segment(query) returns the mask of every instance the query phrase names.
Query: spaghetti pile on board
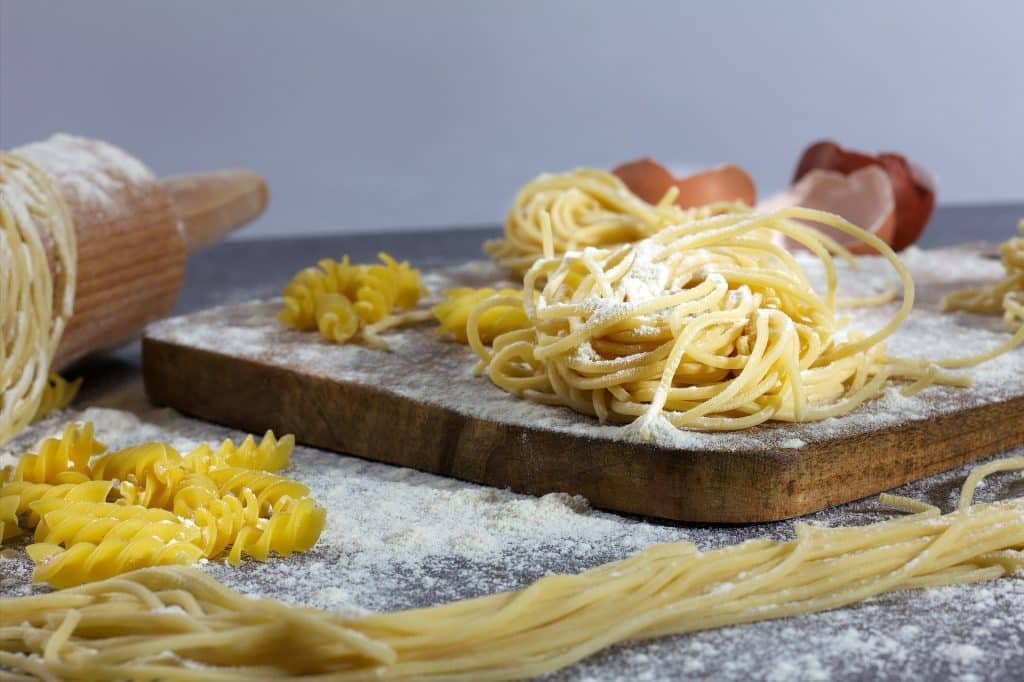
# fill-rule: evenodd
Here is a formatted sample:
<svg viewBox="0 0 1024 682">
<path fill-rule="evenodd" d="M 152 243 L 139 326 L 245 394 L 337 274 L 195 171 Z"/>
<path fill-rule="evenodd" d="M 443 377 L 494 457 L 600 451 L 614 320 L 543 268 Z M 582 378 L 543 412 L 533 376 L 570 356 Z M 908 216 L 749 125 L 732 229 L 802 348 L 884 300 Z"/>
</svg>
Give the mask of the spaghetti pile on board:
<svg viewBox="0 0 1024 682">
<path fill-rule="evenodd" d="M 676 224 L 636 243 L 556 254 L 551 242 L 550 219 L 543 213 L 547 255 L 533 263 L 524 278 L 522 296 L 493 296 L 477 304 L 467 319 L 467 340 L 480 359 L 478 366 L 499 388 L 537 402 L 566 406 L 609 422 L 634 422 L 645 439 L 664 420 L 674 427 L 707 430 L 742 430 L 767 421 L 806 422 L 844 415 L 881 393 L 890 379 L 908 380 L 907 396 L 935 383 L 965 386 L 968 380 L 944 371 L 984 362 L 1024 341 L 1020 333 L 996 348 L 971 357 L 930 362 L 889 357 L 883 342 L 904 323 L 914 304 L 914 283 L 905 266 L 885 243 L 834 214 L 795 207 L 764 215 L 745 211 Z M 838 313 L 837 274 L 833 253 L 853 261 L 846 249 L 807 222 L 825 225 L 870 244 L 889 261 L 903 287 L 903 300 L 892 320 L 872 334 L 846 328 Z M 498 335 L 488 347 L 480 324 L 492 308 L 522 305 L 529 325 Z M 827 290 L 816 293 L 796 258 L 780 244 L 793 241 L 819 258 L 826 276 Z"/>
</svg>

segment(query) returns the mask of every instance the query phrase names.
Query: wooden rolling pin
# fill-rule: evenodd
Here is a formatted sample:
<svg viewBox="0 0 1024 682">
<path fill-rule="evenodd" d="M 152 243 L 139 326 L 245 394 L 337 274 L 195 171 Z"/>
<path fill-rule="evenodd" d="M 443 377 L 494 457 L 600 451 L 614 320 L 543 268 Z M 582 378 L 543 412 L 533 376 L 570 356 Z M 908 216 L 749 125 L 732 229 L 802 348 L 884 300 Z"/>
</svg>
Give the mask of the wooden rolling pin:
<svg viewBox="0 0 1024 682">
<path fill-rule="evenodd" d="M 228 170 L 186 175 L 158 180 L 146 166 L 120 149 L 106 143 L 58 134 L 46 141 L 12 150 L 40 166 L 56 183 L 72 215 L 78 243 L 78 265 L 74 313 L 64 333 L 53 363 L 57 372 L 85 357 L 115 348 L 137 337 L 148 322 L 164 316 L 172 309 L 183 283 L 186 255 L 249 223 L 263 212 L 268 202 L 268 189 L 262 177 L 245 170 Z M 50 269 L 57 269 L 53 257 Z"/>
</svg>

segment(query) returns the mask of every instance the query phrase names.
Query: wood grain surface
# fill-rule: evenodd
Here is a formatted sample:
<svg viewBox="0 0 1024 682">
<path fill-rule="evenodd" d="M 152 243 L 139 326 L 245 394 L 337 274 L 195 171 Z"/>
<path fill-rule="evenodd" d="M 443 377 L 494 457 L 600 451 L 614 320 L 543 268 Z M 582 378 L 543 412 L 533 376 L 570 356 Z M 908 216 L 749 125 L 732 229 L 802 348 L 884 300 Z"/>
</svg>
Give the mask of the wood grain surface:
<svg viewBox="0 0 1024 682">
<path fill-rule="evenodd" d="M 169 314 L 183 285 L 187 255 L 252 221 L 264 211 L 269 197 L 264 179 L 248 170 L 227 170 L 177 176 L 160 180 L 147 171 L 140 173 L 124 166 L 119 155 L 125 152 L 99 141 L 61 136 L 31 146 L 26 154 L 54 180 L 70 212 L 77 238 L 78 252 L 74 314 L 64 332 L 52 366 L 59 372 L 87 357 L 116 348 L 137 337 L 148 322 Z M 57 263 L 50 257 L 51 271 Z"/>
<path fill-rule="evenodd" d="M 694 443 L 646 443 L 622 439 L 619 430 L 563 408 L 535 406 L 510 396 L 470 371 L 475 359 L 466 347 L 437 339 L 430 325 L 401 331 L 399 350 L 389 353 L 356 346 L 339 347 L 322 341 L 317 335 L 282 329 L 274 319 L 278 303 L 254 302 L 216 308 L 151 325 L 143 339 L 143 372 L 150 400 L 194 416 L 257 433 L 271 428 L 309 445 L 494 486 L 537 495 L 555 491 L 584 495 L 595 507 L 680 521 L 733 523 L 769 521 L 797 516 L 863 497 L 1024 444 L 1024 380 L 1008 377 L 1019 388 L 994 398 L 981 383 L 973 389 L 930 389 L 906 404 L 908 414 L 871 414 L 894 410 L 884 400 L 836 421 L 834 429 L 811 425 L 764 426 L 743 434 L 691 434 Z"/>
</svg>

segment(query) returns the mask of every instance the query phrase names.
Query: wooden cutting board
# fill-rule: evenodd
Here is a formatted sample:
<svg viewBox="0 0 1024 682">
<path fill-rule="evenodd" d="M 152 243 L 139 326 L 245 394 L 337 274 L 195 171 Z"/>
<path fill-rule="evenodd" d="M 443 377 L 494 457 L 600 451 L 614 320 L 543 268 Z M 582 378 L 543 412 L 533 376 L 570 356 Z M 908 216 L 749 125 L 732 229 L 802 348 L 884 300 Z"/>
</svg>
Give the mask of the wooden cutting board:
<svg viewBox="0 0 1024 682">
<path fill-rule="evenodd" d="M 912 398 L 902 398 L 896 388 L 850 415 L 817 424 L 770 425 L 739 433 L 663 432 L 655 442 L 638 442 L 622 427 L 604 425 L 566 409 L 536 405 L 512 397 L 471 372 L 476 357 L 464 346 L 437 338 L 435 326 L 425 324 L 391 333 L 391 351 L 328 344 L 315 334 L 284 329 L 275 320 L 279 302 L 265 301 L 226 306 L 151 324 L 143 341 L 144 380 L 151 400 L 198 417 L 258 433 L 270 428 L 313 446 L 531 494 L 557 491 L 585 495 L 595 507 L 688 522 L 760 522 L 796 516 L 873 494 L 1024 443 L 1024 348 L 971 372 L 975 383 L 970 389 L 931 388 Z M 907 326 L 890 344 L 892 354 L 943 356 L 980 351 L 1006 339 L 997 319 L 939 313 L 936 304 L 943 294 L 999 276 L 999 266 L 973 250 L 914 252 L 906 258 L 919 286 L 919 305 Z M 502 278 L 489 264 L 477 263 L 427 274 L 425 282 L 435 293 L 454 285 L 481 286 Z M 865 293 L 882 286 L 884 263 L 868 261 L 848 294 Z M 894 305 L 858 312 L 857 324 L 869 330 L 892 314 Z"/>
</svg>

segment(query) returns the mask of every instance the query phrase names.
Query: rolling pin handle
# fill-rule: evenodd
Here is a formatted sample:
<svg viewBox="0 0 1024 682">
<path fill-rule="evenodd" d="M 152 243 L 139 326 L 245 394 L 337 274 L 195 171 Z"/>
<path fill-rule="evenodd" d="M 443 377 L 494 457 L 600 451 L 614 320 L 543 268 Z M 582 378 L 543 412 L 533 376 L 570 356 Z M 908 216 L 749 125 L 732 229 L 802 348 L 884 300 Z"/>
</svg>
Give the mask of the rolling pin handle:
<svg viewBox="0 0 1024 682">
<path fill-rule="evenodd" d="M 186 251 L 191 253 L 216 241 L 258 217 L 265 209 L 269 199 L 269 191 L 264 179 L 252 171 L 236 169 L 172 176 L 162 180 L 161 184 L 170 199 L 176 213 L 181 222 Z"/>
</svg>

